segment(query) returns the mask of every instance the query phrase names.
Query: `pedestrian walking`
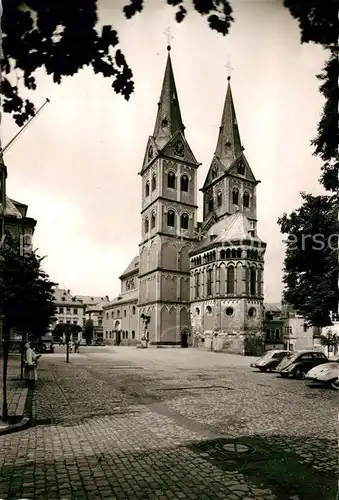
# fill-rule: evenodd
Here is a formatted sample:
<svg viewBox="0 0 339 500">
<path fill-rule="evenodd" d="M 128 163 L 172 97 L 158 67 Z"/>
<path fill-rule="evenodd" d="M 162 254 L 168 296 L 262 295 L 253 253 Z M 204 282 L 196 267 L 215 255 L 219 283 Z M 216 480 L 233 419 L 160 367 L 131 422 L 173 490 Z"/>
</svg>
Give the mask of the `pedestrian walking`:
<svg viewBox="0 0 339 500">
<path fill-rule="evenodd" d="M 74 349 L 74 342 L 71 340 L 69 343 L 69 352 L 72 353 Z"/>
<path fill-rule="evenodd" d="M 75 346 L 75 353 L 79 353 L 80 341 L 78 340 L 74 342 Z"/>
<path fill-rule="evenodd" d="M 25 378 L 29 387 L 33 389 L 37 386 L 37 362 L 41 355 L 37 355 L 29 342 L 25 343 L 25 362 L 24 360 L 25 368 Z"/>
</svg>

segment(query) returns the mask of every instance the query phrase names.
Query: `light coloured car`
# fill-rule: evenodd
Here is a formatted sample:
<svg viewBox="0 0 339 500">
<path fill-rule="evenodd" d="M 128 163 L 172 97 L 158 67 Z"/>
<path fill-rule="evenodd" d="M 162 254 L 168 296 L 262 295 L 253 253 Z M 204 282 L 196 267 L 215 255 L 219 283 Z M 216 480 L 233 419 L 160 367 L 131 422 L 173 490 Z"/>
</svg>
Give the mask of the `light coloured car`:
<svg viewBox="0 0 339 500">
<path fill-rule="evenodd" d="M 251 367 L 257 368 L 261 371 L 267 371 L 267 370 L 271 371 L 275 369 L 286 355 L 290 354 L 290 351 L 284 350 L 268 350 L 262 357 L 257 359 L 254 363 L 251 364 Z"/>
<path fill-rule="evenodd" d="M 334 361 L 318 365 L 307 372 L 305 378 L 306 379 L 322 383 L 330 386 L 332 389 L 339 390 L 339 358 Z"/>
</svg>

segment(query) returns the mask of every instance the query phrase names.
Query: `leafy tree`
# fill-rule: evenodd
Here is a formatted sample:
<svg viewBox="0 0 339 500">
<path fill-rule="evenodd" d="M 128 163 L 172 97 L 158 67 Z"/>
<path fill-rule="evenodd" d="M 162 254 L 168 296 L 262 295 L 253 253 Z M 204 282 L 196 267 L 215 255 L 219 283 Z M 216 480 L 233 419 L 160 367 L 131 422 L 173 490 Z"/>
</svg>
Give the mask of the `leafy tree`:
<svg viewBox="0 0 339 500">
<path fill-rule="evenodd" d="M 94 328 L 93 321 L 94 320 L 88 319 L 85 324 L 84 335 L 86 342 L 87 345 L 90 345 L 93 339 Z"/>
<path fill-rule="evenodd" d="M 4 279 L 0 283 L 0 292 L 3 298 L 4 316 L 5 327 L 7 330 L 14 329 L 19 332 L 27 334 L 29 339 L 33 340 L 41 338 L 46 333 L 55 313 L 54 296 L 54 289 L 57 284 L 50 281 L 49 277 L 46 272 L 42 269 L 41 264 L 43 260 L 34 252 L 22 254 L 19 242 L 7 237 L 5 241 L 6 243 L 2 253 L 4 260 L 2 275 Z"/>
<path fill-rule="evenodd" d="M 85 66 L 89 66 L 103 77 L 110 78 L 114 91 L 128 99 L 134 89 L 133 75 L 124 55 L 119 48 L 118 32 L 108 25 L 100 27 L 98 23 L 98 0 L 60 0 L 47 3 L 41 0 L 3 0 L 3 50 L 4 54 L 3 69 L 4 73 L 9 74 L 16 72 L 26 89 L 36 90 L 37 83 L 34 75 L 37 70 L 42 68 L 53 77 L 54 82 L 61 83 L 63 77 L 74 75 Z M 228 33 L 230 25 L 233 20 L 230 4 L 224 0 L 193 0 L 194 9 L 206 17 L 210 27 L 224 35 Z M 4 111 L 12 114 L 17 124 L 22 125 L 29 117 L 34 115 L 34 106 L 30 101 L 21 97 L 18 85 L 14 85 L 8 78 L 4 78 L 2 87 Z M 132 18 L 137 12 L 141 12 L 147 0 L 130 0 L 129 4 L 124 7 L 123 11 L 127 19 Z M 178 8 L 175 16 L 177 21 L 181 22 L 187 14 L 186 1 L 170 0 L 162 0 L 168 4 Z"/>
<path fill-rule="evenodd" d="M 70 339 L 73 339 L 75 336 L 77 339 L 78 333 L 82 331 L 82 329 L 80 325 L 74 324 L 58 323 L 55 327 L 53 331 L 53 336 L 56 337 L 62 337 L 67 331 L 70 335 Z"/>
<path fill-rule="evenodd" d="M 330 330 L 324 335 L 320 335 L 320 341 L 322 345 L 326 346 L 328 351 L 329 352 L 333 350 L 335 355 L 338 346 L 339 344 L 339 339 L 337 335 Z"/>
</svg>

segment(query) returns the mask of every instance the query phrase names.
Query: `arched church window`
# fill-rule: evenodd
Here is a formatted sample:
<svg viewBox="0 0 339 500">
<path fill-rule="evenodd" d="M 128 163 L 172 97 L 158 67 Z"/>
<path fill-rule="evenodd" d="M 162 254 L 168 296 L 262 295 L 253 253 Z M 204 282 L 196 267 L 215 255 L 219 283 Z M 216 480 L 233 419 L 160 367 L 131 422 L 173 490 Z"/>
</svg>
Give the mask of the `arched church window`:
<svg viewBox="0 0 339 500">
<path fill-rule="evenodd" d="M 256 269 L 253 267 L 251 267 L 250 272 L 250 295 L 256 295 Z"/>
<path fill-rule="evenodd" d="M 232 193 L 232 201 L 234 205 L 238 205 L 239 203 L 239 191 L 236 189 L 234 189 Z"/>
<path fill-rule="evenodd" d="M 211 314 L 212 312 L 212 308 L 209 306 L 207 306 L 206 309 L 206 314 Z"/>
<path fill-rule="evenodd" d="M 236 249 L 232 249 L 231 253 L 232 259 L 238 258 L 237 257 L 237 251 Z"/>
<path fill-rule="evenodd" d="M 239 162 L 237 166 L 237 170 L 238 174 L 243 175 L 245 174 L 245 167 L 244 163 L 240 162 Z"/>
<path fill-rule="evenodd" d="M 153 174 L 152 179 L 152 190 L 153 192 L 156 188 L 156 176 L 157 175 Z"/>
<path fill-rule="evenodd" d="M 185 213 L 181 215 L 181 228 L 184 229 L 188 229 L 188 222 L 189 218 L 187 214 Z"/>
<path fill-rule="evenodd" d="M 200 290 L 200 272 L 197 272 L 195 275 L 195 298 L 199 298 Z"/>
<path fill-rule="evenodd" d="M 151 218 L 151 229 L 154 229 L 156 224 L 156 216 L 154 212 L 153 211 Z"/>
<path fill-rule="evenodd" d="M 212 271 L 213 270 L 209 269 L 207 271 L 207 295 L 212 295 Z"/>
<path fill-rule="evenodd" d="M 260 269 L 258 269 L 258 275 L 257 286 L 257 290 L 258 296 L 261 296 L 262 294 L 262 270 Z"/>
<path fill-rule="evenodd" d="M 148 233 L 149 229 L 149 222 L 148 217 L 145 218 L 145 224 L 144 222 L 145 226 L 144 224 L 145 233 Z"/>
<path fill-rule="evenodd" d="M 169 188 L 175 189 L 176 185 L 176 177 L 174 173 L 170 171 L 171 172 L 168 172 L 167 180 L 168 180 L 167 184 Z"/>
<path fill-rule="evenodd" d="M 249 208 L 250 206 L 250 196 L 248 192 L 245 192 L 243 196 L 243 205 L 245 208 Z"/>
<path fill-rule="evenodd" d="M 227 268 L 227 294 L 234 294 L 234 282 L 235 276 L 234 267 L 232 266 Z"/>
<path fill-rule="evenodd" d="M 148 197 L 150 193 L 150 186 L 149 181 L 147 181 L 145 187 L 145 196 Z"/>
<path fill-rule="evenodd" d="M 238 248 L 237 251 L 237 258 L 241 258 L 242 256 L 242 252 L 240 248 Z"/>
<path fill-rule="evenodd" d="M 222 193 L 220 192 L 218 192 L 217 197 L 217 203 L 218 207 L 221 207 L 222 205 Z"/>
<path fill-rule="evenodd" d="M 221 259 L 225 259 L 225 254 L 226 254 L 225 250 L 221 250 L 220 253 L 220 257 Z"/>
<path fill-rule="evenodd" d="M 209 198 L 208 204 L 209 212 L 212 212 L 213 210 L 213 198 Z"/>
<path fill-rule="evenodd" d="M 231 250 L 228 248 L 226 251 L 226 259 L 229 259 L 231 256 Z"/>
<path fill-rule="evenodd" d="M 174 227 L 175 225 L 175 214 L 173 210 L 169 210 L 167 213 L 167 225 L 171 227 Z"/>
<path fill-rule="evenodd" d="M 181 191 L 188 192 L 188 184 L 189 180 L 187 175 L 182 175 L 181 178 Z"/>
</svg>

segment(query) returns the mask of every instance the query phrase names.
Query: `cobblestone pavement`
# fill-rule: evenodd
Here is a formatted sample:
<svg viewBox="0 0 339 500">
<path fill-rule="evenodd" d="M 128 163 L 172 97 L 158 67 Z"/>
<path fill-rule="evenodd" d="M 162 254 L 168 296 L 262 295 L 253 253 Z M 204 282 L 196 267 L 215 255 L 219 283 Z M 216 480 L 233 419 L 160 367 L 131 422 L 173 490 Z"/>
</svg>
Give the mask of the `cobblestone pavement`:
<svg viewBox="0 0 339 500">
<path fill-rule="evenodd" d="M 41 357 L 35 408 L 36 425 L 31 429 L 0 438 L 0 498 L 12 499 L 165 499 L 296 500 L 334 500 L 336 488 L 338 395 L 330 390 L 311 388 L 307 382 L 279 378 L 274 374 L 256 372 L 249 368 L 251 358 L 186 349 L 166 349 L 104 348 L 81 348 L 80 354 L 72 354 L 68 366 L 62 351 Z"/>
</svg>

